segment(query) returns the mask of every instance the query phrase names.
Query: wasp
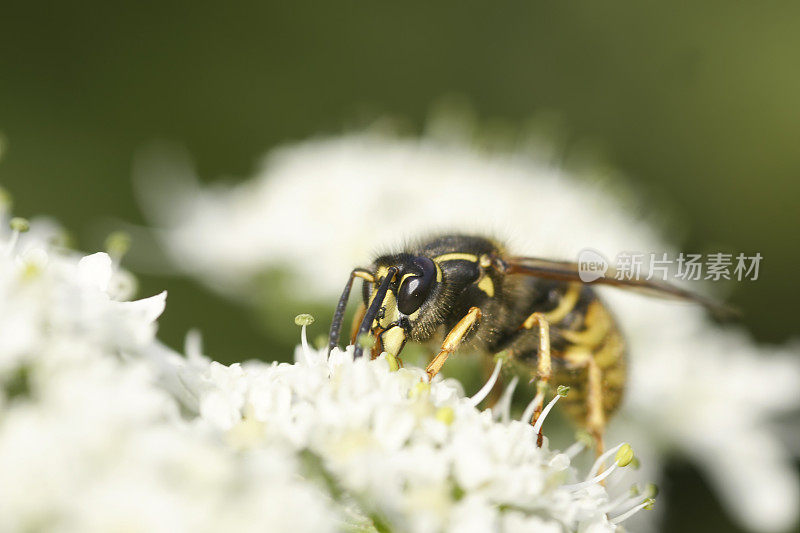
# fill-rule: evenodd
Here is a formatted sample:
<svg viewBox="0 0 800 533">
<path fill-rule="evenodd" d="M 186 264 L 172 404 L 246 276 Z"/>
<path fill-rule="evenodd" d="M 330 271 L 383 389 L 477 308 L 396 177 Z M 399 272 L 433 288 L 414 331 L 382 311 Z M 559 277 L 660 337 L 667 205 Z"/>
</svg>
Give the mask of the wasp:
<svg viewBox="0 0 800 533">
<path fill-rule="evenodd" d="M 533 423 L 538 419 L 551 384 L 570 386 L 570 394 L 562 399 L 561 405 L 571 419 L 594 437 L 597 454 L 602 453 L 605 425 L 622 401 L 626 379 L 625 342 L 613 315 L 591 285 L 602 284 L 634 289 L 658 295 L 691 300 L 715 309 L 717 303 L 663 282 L 635 279 L 616 279 L 611 272 L 589 284 L 581 282 L 577 263 L 509 255 L 502 244 L 490 238 L 468 235 L 443 235 L 426 240 L 403 251 L 379 256 L 369 268 L 355 268 L 351 273 L 336 307 L 329 335 L 329 351 L 338 345 L 346 307 L 355 278 L 363 279 L 363 300 L 354 322 L 352 342 L 370 333 L 376 340 L 370 352 L 374 358 L 384 350 L 398 357 L 407 341 L 420 342 L 442 339 L 439 350 L 426 369 L 430 380 L 438 373 L 449 356 L 464 344 L 490 356 L 501 352 L 538 382 Z M 355 357 L 362 357 L 364 346 L 356 341 Z"/>
</svg>

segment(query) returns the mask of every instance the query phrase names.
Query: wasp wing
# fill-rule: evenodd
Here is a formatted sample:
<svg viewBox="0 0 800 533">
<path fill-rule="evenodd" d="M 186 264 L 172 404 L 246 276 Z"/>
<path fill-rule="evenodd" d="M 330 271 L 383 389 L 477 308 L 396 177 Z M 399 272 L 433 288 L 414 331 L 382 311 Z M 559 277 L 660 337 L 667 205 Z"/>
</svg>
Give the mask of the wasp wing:
<svg viewBox="0 0 800 533">
<path fill-rule="evenodd" d="M 739 315 L 738 310 L 708 297 L 703 296 L 662 281 L 627 278 L 617 279 L 617 273 L 611 266 L 604 275 L 594 280 L 585 282 L 581 279 L 579 267 L 577 263 L 565 261 L 558 261 L 533 257 L 510 257 L 502 260 L 501 264 L 506 274 L 518 274 L 554 280 L 592 284 L 607 285 L 632 290 L 654 296 L 691 301 L 702 305 L 708 309 L 718 318 L 731 318 Z"/>
</svg>

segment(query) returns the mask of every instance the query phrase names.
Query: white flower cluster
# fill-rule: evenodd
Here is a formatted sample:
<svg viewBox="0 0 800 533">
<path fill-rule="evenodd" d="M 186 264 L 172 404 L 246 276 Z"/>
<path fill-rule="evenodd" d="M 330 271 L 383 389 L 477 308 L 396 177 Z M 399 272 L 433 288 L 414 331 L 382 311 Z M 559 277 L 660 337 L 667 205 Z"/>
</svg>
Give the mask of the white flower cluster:
<svg viewBox="0 0 800 533">
<path fill-rule="evenodd" d="M 425 236 L 434 231 L 468 231 L 505 237 L 513 254 L 575 260 L 580 250 L 589 246 L 611 257 L 624 250 L 671 251 L 643 215 L 652 211 L 620 200 L 623 194 L 601 183 L 581 181 L 534 160 L 527 153 L 487 152 L 460 140 L 425 137 L 410 140 L 366 133 L 307 142 L 282 148 L 270 154 L 256 178 L 234 186 L 202 187 L 192 180 L 191 169 L 162 159 L 140 168 L 149 185 L 142 187 L 145 203 L 176 266 L 229 295 L 247 299 L 262 272 L 290 265 L 295 295 L 326 295 L 328 303 L 336 300 L 350 268 L 368 265 L 374 253 L 402 245 L 403 239 Z M 657 479 L 659 464 L 673 452 L 690 458 L 705 472 L 732 514 L 743 525 L 757 531 L 783 531 L 797 521 L 800 510 L 800 483 L 792 460 L 800 445 L 787 447 L 775 419 L 800 407 L 800 367 L 797 344 L 777 349 L 757 345 L 736 327 L 720 328 L 695 307 L 612 290 L 602 292 L 625 332 L 630 356 L 630 382 L 623 409 L 610 426 L 612 439 L 625 434 L 645 460 L 645 476 Z"/>
<path fill-rule="evenodd" d="M 19 241 L 16 231 L 0 243 L 0 531 L 57 531 L 104 532 L 117 530 L 158 532 L 195 531 L 335 531 L 337 516 L 318 489 L 298 477 L 299 462 L 293 453 L 274 447 L 243 454 L 219 444 L 218 434 L 202 424 L 182 418 L 175 399 L 156 384 L 156 371 L 145 355 L 158 347 L 153 341 L 154 321 L 164 308 L 165 294 L 133 302 L 114 301 L 108 292 L 116 272 L 108 255 L 102 253 L 80 258 L 47 247 L 37 239 Z"/>
<path fill-rule="evenodd" d="M 117 301 L 108 291 L 120 271 L 105 252 L 80 258 L 37 242 L 23 248 L 15 230 L 0 247 L 0 531 L 135 531 L 482 531 L 614 531 L 629 515 L 653 503 L 644 495 L 609 497 L 601 480 L 619 478 L 615 472 L 632 460 L 631 448 L 620 445 L 605 456 L 614 463 L 600 474 L 600 462 L 580 481 L 570 461 L 581 445 L 564 454 L 535 446 L 536 430 L 528 423 L 508 421 L 508 402 L 495 414 L 474 408 L 481 398 L 466 398 L 456 383 L 428 380 L 421 369 L 397 369 L 397 361 L 385 355 L 373 361 L 353 360 L 352 349 L 327 354 L 310 350 L 304 338 L 295 364 L 244 363 L 225 367 L 202 356 L 193 341 L 186 359 L 154 340 L 155 320 L 164 309 L 165 293 L 139 301 Z"/>
<path fill-rule="evenodd" d="M 186 406 L 228 437 L 228 442 L 235 447 L 250 449 L 277 443 L 299 450 L 305 450 L 317 457 L 325 474 L 357 509 L 377 523 L 396 531 L 434 532 L 439 531 L 614 531 L 627 512 L 650 503 L 643 495 L 610 500 L 600 480 L 613 473 L 617 463 L 598 477 L 596 467 L 584 482 L 576 482 L 570 456 L 583 449 L 580 444 L 567 454 L 536 447 L 536 430 L 527 422 L 509 421 L 507 402 L 494 413 L 475 409 L 476 399 L 465 398 L 458 382 L 438 379 L 429 384 L 424 370 L 416 368 L 397 368 L 395 359 L 385 354 L 374 360 L 353 359 L 353 350 L 317 351 L 298 347 L 295 364 L 251 362 L 226 367 L 194 353 L 176 369 L 179 386 L 176 395 L 186 399 Z M 628 447 L 617 447 L 605 457 Z"/>
</svg>

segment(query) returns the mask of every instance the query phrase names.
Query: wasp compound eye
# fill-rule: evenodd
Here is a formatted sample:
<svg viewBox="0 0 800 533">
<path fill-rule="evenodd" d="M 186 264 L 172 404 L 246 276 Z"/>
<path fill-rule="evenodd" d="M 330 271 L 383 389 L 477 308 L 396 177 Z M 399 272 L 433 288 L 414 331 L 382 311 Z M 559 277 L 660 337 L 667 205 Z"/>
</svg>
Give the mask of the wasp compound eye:
<svg viewBox="0 0 800 533">
<path fill-rule="evenodd" d="M 397 303 L 399 311 L 405 315 L 409 315 L 419 309 L 422 304 L 431 292 L 436 275 L 436 267 L 433 261 L 427 257 L 417 257 L 413 259 L 414 269 L 413 275 L 406 277 L 398 290 Z"/>
</svg>

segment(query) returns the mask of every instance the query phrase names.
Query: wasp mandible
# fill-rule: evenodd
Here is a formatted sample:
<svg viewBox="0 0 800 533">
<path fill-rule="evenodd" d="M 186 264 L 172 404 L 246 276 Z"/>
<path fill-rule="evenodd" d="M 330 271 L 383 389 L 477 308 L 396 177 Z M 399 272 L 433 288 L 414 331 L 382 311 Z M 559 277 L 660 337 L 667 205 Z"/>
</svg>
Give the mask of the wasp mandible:
<svg viewBox="0 0 800 533">
<path fill-rule="evenodd" d="M 338 345 L 346 306 L 355 278 L 363 279 L 363 302 L 356 316 L 353 341 L 368 333 L 375 335 L 372 357 L 384 351 L 399 355 L 407 341 L 424 342 L 443 336 L 439 352 L 425 369 L 431 379 L 439 372 L 449 355 L 465 343 L 488 355 L 503 352 L 538 381 L 533 424 L 539 416 L 550 384 L 570 386 L 571 392 L 561 403 L 573 421 L 590 432 L 595 439 L 598 455 L 603 449 L 603 435 L 607 420 L 621 404 L 626 378 L 625 343 L 615 319 L 591 286 L 580 281 L 577 264 L 530 257 L 509 256 L 499 242 L 481 236 L 445 235 L 427 240 L 402 252 L 378 256 L 369 268 L 355 268 L 351 273 L 336 307 L 329 335 L 329 350 Z M 658 295 L 691 300 L 716 309 L 716 303 L 664 282 L 602 277 L 592 283 L 636 289 Z M 361 357 L 364 348 L 357 342 L 354 356 Z"/>
</svg>

